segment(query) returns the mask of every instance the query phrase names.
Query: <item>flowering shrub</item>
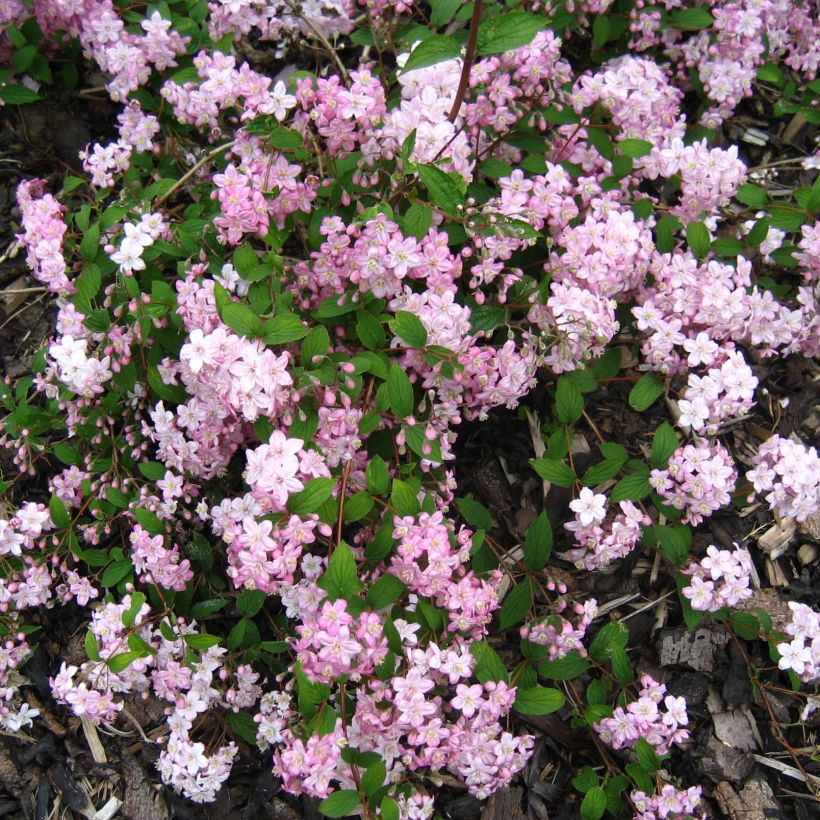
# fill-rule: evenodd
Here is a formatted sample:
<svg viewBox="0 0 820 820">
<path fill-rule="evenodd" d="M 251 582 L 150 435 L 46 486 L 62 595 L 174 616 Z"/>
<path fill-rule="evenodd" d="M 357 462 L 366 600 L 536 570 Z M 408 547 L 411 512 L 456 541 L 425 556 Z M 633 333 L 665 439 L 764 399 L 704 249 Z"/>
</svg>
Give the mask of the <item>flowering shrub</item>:
<svg viewBox="0 0 820 820">
<path fill-rule="evenodd" d="M 176 2 L 125 8 L 106 0 L 4 4 L 0 96 L 9 105 L 32 101 L 51 79 L 48 57 L 74 47 L 104 74 L 108 96 L 121 105 L 115 141 L 89 145 L 81 156 L 86 177 L 69 177 L 56 195 L 39 179 L 20 183 L 20 241 L 33 276 L 57 297 L 55 336 L 34 359 L 32 377 L 2 386 L 4 443 L 19 472 L 3 483 L 7 503 L 0 519 L 3 727 L 12 732 L 36 719 L 10 673 L 28 657 L 31 610 L 72 604 L 90 610 L 85 663 L 55 669 L 51 692 L 76 715 L 105 725 L 118 722 L 126 696 L 155 697 L 167 705 L 158 768 L 163 782 L 195 802 L 213 801 L 242 747 L 258 746 L 289 793 L 316 796 L 326 816 L 429 817 L 445 772 L 481 799 L 511 781 L 529 759 L 535 739 L 511 716 L 571 712 L 576 726 L 623 755 L 623 774 L 584 769 L 574 780 L 585 819 L 632 810 L 640 818 L 699 815 L 700 787 L 669 781 L 661 760 L 689 737 L 686 703 L 648 674 L 637 675 L 623 623 L 601 624 L 596 600 L 577 600 L 554 574 L 553 541 L 575 567 L 597 571 L 637 550 L 655 551 L 681 590 L 680 605 L 690 626 L 709 610 L 744 637 L 770 639 L 780 666 L 809 681 L 817 670 L 817 612 L 797 603 L 785 644 L 766 614 L 730 611 L 750 596 L 750 553 L 709 548 L 699 561 L 691 552 L 693 527 L 754 489 L 777 516 L 806 520 L 820 509 L 816 451 L 777 434 L 761 445 L 748 475 L 721 433 L 757 407 L 760 363 L 770 356 L 820 352 L 818 229 L 820 183 L 797 190 L 789 206 L 769 199 L 735 146 L 721 145 L 716 129 L 759 82 L 783 90 L 782 109 L 816 121 L 818 22 L 785 2 L 680 4 L 607 3 L 502 5 L 392 2 Z M 489 511 L 459 491 L 453 464 L 459 424 L 519 406 L 538 381 L 549 387 L 550 415 L 536 422 L 542 450 L 531 466 L 547 483 L 572 489 L 571 519 L 555 534 L 545 511 L 532 522 L 521 545 L 498 545 Z M 628 380 L 630 410 L 641 414 L 664 398 L 671 422 L 661 421 L 645 450 L 604 439 L 595 427 L 593 394 Z M 243 53 L 268 42 L 278 60 L 308 40 L 324 53 L 319 70 L 275 80 Z M 600 459 L 580 473 L 571 431 L 583 423 L 598 435 Z M 488 639 L 519 627 L 520 654 L 510 672 Z M 26 497 L 26 474 L 48 483 L 48 502 Z M 571 62 L 565 42 L 582 43 L 595 59 Z M 225 714 L 229 738 L 207 718 Z M 79 80 L 63 67 L 61 81 L 70 88 Z"/>
</svg>

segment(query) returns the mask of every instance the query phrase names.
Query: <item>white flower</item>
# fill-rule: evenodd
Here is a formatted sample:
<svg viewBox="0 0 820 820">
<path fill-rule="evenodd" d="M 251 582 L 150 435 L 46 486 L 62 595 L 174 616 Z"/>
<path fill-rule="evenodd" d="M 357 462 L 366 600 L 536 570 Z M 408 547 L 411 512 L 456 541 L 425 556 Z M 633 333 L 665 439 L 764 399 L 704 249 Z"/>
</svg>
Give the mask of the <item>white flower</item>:
<svg viewBox="0 0 820 820">
<path fill-rule="evenodd" d="M 570 503 L 570 509 L 575 512 L 578 520 L 585 527 L 602 521 L 606 516 L 606 496 L 599 494 L 595 494 L 590 488 L 582 488 L 579 498 Z"/>
<path fill-rule="evenodd" d="M 294 96 L 287 94 L 286 86 L 282 81 L 278 81 L 270 94 L 272 108 L 272 112 L 280 122 L 286 118 L 288 110 L 294 108 L 298 102 Z"/>
</svg>

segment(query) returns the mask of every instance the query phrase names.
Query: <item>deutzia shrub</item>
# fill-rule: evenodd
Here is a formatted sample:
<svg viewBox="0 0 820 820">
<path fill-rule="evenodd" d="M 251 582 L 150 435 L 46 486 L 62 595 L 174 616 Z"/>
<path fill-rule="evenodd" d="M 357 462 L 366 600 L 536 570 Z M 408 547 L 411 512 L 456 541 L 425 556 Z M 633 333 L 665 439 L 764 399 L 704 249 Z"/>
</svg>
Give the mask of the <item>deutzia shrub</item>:
<svg viewBox="0 0 820 820">
<path fill-rule="evenodd" d="M 775 116 L 796 113 L 817 124 L 818 20 L 785 0 L 681 6 L 678 2 L 483 3 L 339 0 L 325 3 L 162 2 L 149 7 L 94 0 L 11 2 L 0 7 L 0 99 L 10 106 L 35 101 L 53 79 L 70 90 L 93 68 L 118 110 L 115 138 L 90 144 L 81 155 L 84 176 L 67 176 L 60 191 L 35 178 L 19 183 L 19 241 L 32 276 L 55 297 L 55 333 L 32 362 L 32 376 L 0 385 L 3 442 L 17 471 L 2 481 L 0 601 L 0 725 L 13 733 L 38 718 L 19 692 L 36 610 L 71 606 L 88 612 L 85 660 L 52 670 L 52 696 L 80 718 L 116 726 L 129 695 L 157 698 L 166 710 L 157 769 L 164 784 L 197 803 L 213 801 L 240 754 L 262 755 L 289 794 L 318 797 L 325 816 L 430 817 L 444 777 L 483 799 L 512 781 L 531 759 L 535 738 L 515 715 L 561 714 L 606 753 L 605 774 L 587 765 L 573 781 L 584 819 L 631 813 L 640 818 L 700 816 L 701 786 L 680 781 L 668 755 L 691 736 L 686 702 L 637 665 L 627 630 L 565 580 L 572 568 L 597 572 L 639 551 L 654 555 L 689 627 L 709 612 L 743 640 L 770 640 L 774 660 L 798 688 L 820 669 L 817 612 L 795 601 L 786 634 L 748 607 L 756 546 L 693 548 L 693 528 L 750 493 L 778 518 L 805 522 L 820 509 L 817 452 L 807 444 L 776 434 L 742 459 L 727 431 L 757 412 L 764 359 L 820 351 L 818 227 L 820 183 L 797 188 L 788 204 L 771 198 L 736 145 L 723 143 L 719 128 L 760 82 L 778 99 Z M 490 512 L 458 486 L 454 464 L 460 428 L 503 410 L 526 417 L 522 402 L 538 383 L 548 391 L 547 410 L 529 417 L 537 439 L 536 475 L 573 495 L 560 530 L 540 511 L 520 543 L 504 543 Z M 647 441 L 607 441 L 595 424 L 601 394 L 626 399 L 630 414 L 654 409 Z M 581 427 L 598 437 L 591 467 L 580 467 L 572 432 Z M 314 71 L 270 71 L 299 56 L 307 42 Z"/>
</svg>

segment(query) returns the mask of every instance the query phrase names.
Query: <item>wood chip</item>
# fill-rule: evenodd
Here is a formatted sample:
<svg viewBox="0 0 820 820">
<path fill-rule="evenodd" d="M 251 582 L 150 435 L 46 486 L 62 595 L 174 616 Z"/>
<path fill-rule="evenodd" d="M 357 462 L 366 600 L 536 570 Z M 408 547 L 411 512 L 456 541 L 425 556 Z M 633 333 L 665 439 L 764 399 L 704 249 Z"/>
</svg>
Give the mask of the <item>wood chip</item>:
<svg viewBox="0 0 820 820">
<path fill-rule="evenodd" d="M 523 789 L 518 787 L 500 789 L 491 796 L 481 813 L 481 820 L 508 820 L 508 818 L 525 817 L 524 813 L 521 807 L 523 796 Z"/>
<path fill-rule="evenodd" d="M 769 558 L 774 559 L 779 557 L 785 553 L 796 533 L 796 524 L 794 518 L 788 518 L 774 524 L 758 538 L 758 543 L 763 550 L 767 553 Z"/>
<path fill-rule="evenodd" d="M 691 633 L 686 627 L 662 630 L 658 638 L 657 645 L 660 666 L 683 665 L 700 672 L 710 672 L 714 669 L 717 659 L 728 642 L 729 636 L 725 628 L 717 623 L 709 626 L 703 626 Z"/>
<path fill-rule="evenodd" d="M 122 807 L 123 816 L 132 820 L 168 820 L 170 814 L 162 794 L 149 783 L 144 770 L 138 759 L 133 756 L 125 755 L 122 759 L 122 769 L 125 786 L 124 801 Z"/>
<path fill-rule="evenodd" d="M 714 791 L 714 796 L 724 814 L 733 820 L 769 820 L 773 817 L 784 817 L 782 810 L 775 798 L 771 788 L 763 779 L 750 780 L 738 793 L 725 781 L 718 784 Z"/>
<path fill-rule="evenodd" d="M 93 722 L 86 717 L 82 717 L 81 721 L 84 734 L 93 758 L 96 763 L 107 763 L 108 761 L 105 750 L 102 744 L 96 727 Z"/>
</svg>

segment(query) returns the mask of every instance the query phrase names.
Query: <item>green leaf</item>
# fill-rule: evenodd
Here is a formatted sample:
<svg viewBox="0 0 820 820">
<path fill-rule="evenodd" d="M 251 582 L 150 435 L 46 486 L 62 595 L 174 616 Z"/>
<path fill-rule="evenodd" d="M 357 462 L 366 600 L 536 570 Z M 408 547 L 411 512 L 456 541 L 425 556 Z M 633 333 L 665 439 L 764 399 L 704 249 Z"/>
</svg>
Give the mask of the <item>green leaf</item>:
<svg viewBox="0 0 820 820">
<path fill-rule="evenodd" d="M 628 763 L 625 768 L 626 771 L 640 789 L 646 793 L 651 794 L 654 790 L 655 784 L 646 769 L 637 763 Z"/>
<path fill-rule="evenodd" d="M 530 460 L 530 463 L 534 470 L 545 480 L 562 487 L 571 487 L 576 478 L 574 471 L 564 462 L 546 458 Z"/>
<path fill-rule="evenodd" d="M 0 98 L 6 103 L 12 105 L 19 105 L 31 103 L 43 99 L 38 94 L 22 85 L 16 84 L 4 84 L 0 83 Z"/>
<path fill-rule="evenodd" d="M 659 525 L 652 528 L 651 534 L 660 545 L 661 554 L 670 562 L 679 567 L 686 563 L 692 538 L 690 530 L 685 525 L 673 526 L 663 526 Z"/>
<path fill-rule="evenodd" d="M 400 810 L 396 801 L 391 796 L 385 796 L 382 800 L 380 806 L 380 816 L 381 820 L 400 820 Z M 460 4 L 462 0 L 456 0 Z"/>
<path fill-rule="evenodd" d="M 52 521 L 57 529 L 62 529 L 70 526 L 71 522 L 70 516 L 62 500 L 56 495 L 52 495 L 49 504 L 49 510 Z"/>
<path fill-rule="evenodd" d="M 155 481 L 162 479 L 166 472 L 166 466 L 158 462 L 141 462 L 137 465 L 141 474 L 148 480 Z"/>
<path fill-rule="evenodd" d="M 89 227 L 89 228 L 84 234 L 80 244 L 80 255 L 83 260 L 90 262 L 96 258 L 99 249 L 100 237 L 100 225 L 96 223 Z"/>
<path fill-rule="evenodd" d="M 145 509 L 137 508 L 132 511 L 134 516 L 139 524 L 152 536 L 165 533 L 165 524 L 153 513 Z"/>
<path fill-rule="evenodd" d="M 387 338 L 381 321 L 371 313 L 362 310 L 357 313 L 356 333 L 362 344 L 369 350 L 381 350 L 387 346 Z"/>
<path fill-rule="evenodd" d="M 493 305 L 481 305 L 472 309 L 471 318 L 470 317 L 472 333 L 483 333 L 489 336 L 494 329 L 505 321 L 505 312 L 503 308 Z"/>
<path fill-rule="evenodd" d="M 542 662 L 537 668 L 538 674 L 547 679 L 556 680 L 571 680 L 581 676 L 589 667 L 590 663 L 587 658 L 581 656 L 577 651 L 573 651 L 562 658 Z"/>
<path fill-rule="evenodd" d="M 53 453 L 62 463 L 71 466 L 75 466 L 81 463 L 81 457 L 76 449 L 66 444 L 61 443 L 53 446 Z"/>
<path fill-rule="evenodd" d="M 129 575 L 132 569 L 132 564 L 130 560 L 125 559 L 115 561 L 108 566 L 105 570 L 100 581 L 101 586 L 108 588 L 115 586 L 127 576 Z"/>
<path fill-rule="evenodd" d="M 528 689 L 518 689 L 513 708 L 521 714 L 538 715 L 545 715 L 556 711 L 563 707 L 565 700 L 563 695 L 558 689 L 536 686 Z"/>
<path fill-rule="evenodd" d="M 340 542 L 334 550 L 329 560 L 327 569 L 317 582 L 318 586 L 326 591 L 330 600 L 343 599 L 349 599 L 355 597 L 363 585 L 358 577 L 356 564 L 352 549 L 344 542 Z"/>
<path fill-rule="evenodd" d="M 254 338 L 261 336 L 263 327 L 262 321 L 247 305 L 231 302 L 222 309 L 220 316 L 223 322 L 231 329 L 243 336 Z"/>
<path fill-rule="evenodd" d="M 439 28 L 452 21 L 456 13 L 462 6 L 463 0 L 431 0 L 431 8 L 430 23 L 433 28 Z"/>
<path fill-rule="evenodd" d="M 606 794 L 601 786 L 595 785 L 587 791 L 581 804 L 580 810 L 582 820 L 598 820 L 605 814 L 607 807 L 607 799 Z"/>
<path fill-rule="evenodd" d="M 593 36 L 592 41 L 593 51 L 600 51 L 609 39 L 611 31 L 610 19 L 604 15 L 597 15 L 593 21 L 592 32 Z"/>
<path fill-rule="evenodd" d="M 391 364 L 387 382 L 387 389 L 391 408 L 396 417 L 402 419 L 412 415 L 415 405 L 412 385 L 405 371 L 397 363 Z"/>
<path fill-rule="evenodd" d="M 663 422 L 656 430 L 653 437 L 650 460 L 651 467 L 657 469 L 664 469 L 672 455 L 678 446 L 678 438 L 675 431 L 668 422 Z"/>
<path fill-rule="evenodd" d="M 406 311 L 398 311 L 394 319 L 389 321 L 388 323 L 393 333 L 405 342 L 409 346 L 415 348 L 422 348 L 426 345 L 428 336 L 426 328 L 419 318 L 415 315 Z"/>
<path fill-rule="evenodd" d="M 386 768 L 384 763 L 379 760 L 368 766 L 360 782 L 360 788 L 369 798 L 373 795 L 384 785 L 386 778 Z"/>
<path fill-rule="evenodd" d="M 705 224 L 701 222 L 696 221 L 689 223 L 686 227 L 686 236 L 687 242 L 694 255 L 699 259 L 705 258 L 709 253 L 711 246 L 711 241 L 709 231 Z"/>
<path fill-rule="evenodd" d="M 408 590 L 402 581 L 390 573 L 386 573 L 379 578 L 368 590 L 366 594 L 366 598 L 371 607 L 375 610 L 380 610 L 392 605 Z"/>
<path fill-rule="evenodd" d="M 648 772 L 655 772 L 661 767 L 661 760 L 655 751 L 645 738 L 639 737 L 636 742 L 635 749 L 639 764 Z"/>
<path fill-rule="evenodd" d="M 133 633 L 128 636 L 127 642 L 129 649 L 140 654 L 143 657 L 148 657 L 157 654 L 157 650 L 135 633 Z"/>
<path fill-rule="evenodd" d="M 652 151 L 653 144 L 647 140 L 637 139 L 625 139 L 617 142 L 616 146 L 621 153 L 634 159 L 647 155 Z"/>
<path fill-rule="evenodd" d="M 589 653 L 592 658 L 598 661 L 606 661 L 611 655 L 613 648 L 625 649 L 629 636 L 628 630 L 620 623 L 616 621 L 611 621 L 600 630 L 591 643 L 589 647 Z"/>
<path fill-rule="evenodd" d="M 146 596 L 141 592 L 136 591 L 131 594 L 131 602 L 129 607 L 122 615 L 122 622 L 125 627 L 129 628 L 134 626 L 137 617 L 142 607 L 146 601 Z"/>
<path fill-rule="evenodd" d="M 247 589 L 242 592 L 237 600 L 237 610 L 240 615 L 247 617 L 252 617 L 260 611 L 264 604 L 268 594 L 261 590 L 249 590 Z"/>
<path fill-rule="evenodd" d="M 756 221 L 746 237 L 747 244 L 751 247 L 758 247 L 767 237 L 769 232 L 770 222 L 769 218 L 763 217 Z"/>
<path fill-rule="evenodd" d="M 417 515 L 420 509 L 417 497 L 417 492 L 410 487 L 407 483 L 399 479 L 394 479 L 392 483 L 391 500 L 391 504 L 399 516 L 408 516 Z"/>
<path fill-rule="evenodd" d="M 735 197 L 738 201 L 754 209 L 761 209 L 766 207 L 768 203 L 768 195 L 763 187 L 750 183 L 745 183 L 738 188 Z"/>
<path fill-rule="evenodd" d="M 575 789 L 584 794 L 599 783 L 598 777 L 594 770 L 591 766 L 584 766 L 572 780 L 572 783 Z"/>
<path fill-rule="evenodd" d="M 346 817 L 351 814 L 360 807 L 361 802 L 358 792 L 351 789 L 347 789 L 335 792 L 321 802 L 318 807 L 319 811 L 327 817 L 334 818 L 341 818 Z"/>
<path fill-rule="evenodd" d="M 305 143 L 304 137 L 296 131 L 282 126 L 276 125 L 268 131 L 268 138 L 272 147 L 282 150 L 290 150 L 303 147 Z"/>
<path fill-rule="evenodd" d="M 473 672 L 474 677 L 481 683 L 492 681 L 507 681 L 507 671 L 496 651 L 484 641 L 476 641 L 470 645 L 470 651 L 476 661 Z"/>
<path fill-rule="evenodd" d="M 233 254 L 232 259 L 233 264 L 239 274 L 244 278 L 259 265 L 259 258 L 256 252 L 247 242 L 236 248 Z"/>
<path fill-rule="evenodd" d="M 323 325 L 318 325 L 311 329 L 301 344 L 300 358 L 303 366 L 309 369 L 315 366 L 318 362 L 313 360 L 317 360 L 327 355 L 330 342 L 328 331 Z"/>
<path fill-rule="evenodd" d="M 549 27 L 550 22 L 547 18 L 525 12 L 514 12 L 501 16 L 487 16 L 482 22 L 478 30 L 477 45 L 477 53 L 481 56 L 503 53 L 529 44 L 538 32 Z"/>
<path fill-rule="evenodd" d="M 86 634 L 84 642 L 84 647 L 87 657 L 92 661 L 99 661 L 100 657 L 99 650 L 96 638 L 92 631 L 89 629 Z"/>
<path fill-rule="evenodd" d="M 719 257 L 724 258 L 733 258 L 739 256 L 743 251 L 743 244 L 739 239 L 732 237 L 721 237 L 714 240 L 711 244 L 711 248 L 712 252 Z"/>
<path fill-rule="evenodd" d="M 316 512 L 331 496 L 336 485 L 336 480 L 332 478 L 321 477 L 308 481 L 303 490 L 290 496 L 287 505 L 289 512 L 302 516 Z"/>
<path fill-rule="evenodd" d="M 635 410 L 641 412 L 645 410 L 653 404 L 664 392 L 664 387 L 657 377 L 654 373 L 649 372 L 643 375 L 635 384 L 630 391 L 628 398 L 629 405 Z"/>
<path fill-rule="evenodd" d="M 264 324 L 262 331 L 265 343 L 269 345 L 283 344 L 302 339 L 309 334 L 309 330 L 295 314 L 283 313 L 275 316 Z"/>
<path fill-rule="evenodd" d="M 615 646 L 610 650 L 610 660 L 613 672 L 618 682 L 624 685 L 631 683 L 634 678 L 633 670 L 625 649 Z"/>
<path fill-rule="evenodd" d="M 574 382 L 565 376 L 561 376 L 558 381 L 555 408 L 557 419 L 564 424 L 572 424 L 580 418 L 583 412 L 584 402 L 582 394 Z"/>
<path fill-rule="evenodd" d="M 775 64 L 769 62 L 759 67 L 757 71 L 757 81 L 768 83 L 781 87 L 785 84 L 785 78 L 779 67 Z"/>
<path fill-rule="evenodd" d="M 467 497 L 456 499 L 456 503 L 461 514 L 464 519 L 470 526 L 487 531 L 490 531 L 493 527 L 493 520 L 491 515 L 485 506 L 468 495 Z"/>
<path fill-rule="evenodd" d="M 118 508 L 123 509 L 128 506 L 128 497 L 123 492 L 116 488 L 110 486 L 106 488 L 105 496 L 107 500 L 114 506 Z"/>
<path fill-rule="evenodd" d="M 610 502 L 614 504 L 624 500 L 637 501 L 642 499 L 651 494 L 652 490 L 648 480 L 648 473 L 638 472 L 627 476 L 619 481 L 613 488 L 610 494 Z"/>
<path fill-rule="evenodd" d="M 257 733 L 258 725 L 254 720 L 252 715 L 247 711 L 233 712 L 227 712 L 227 721 L 231 729 L 235 735 L 250 744 L 255 746 L 257 741 Z"/>
<path fill-rule="evenodd" d="M 200 620 L 223 609 L 227 605 L 228 600 L 224 598 L 213 598 L 198 602 L 191 607 L 188 613 L 191 619 Z"/>
<path fill-rule="evenodd" d="M 681 225 L 680 221 L 674 216 L 668 215 L 659 219 L 655 228 L 657 250 L 661 253 L 668 253 L 672 252 L 675 246 L 675 233 L 680 229 Z"/>
<path fill-rule="evenodd" d="M 447 60 L 459 57 L 461 52 L 461 45 L 458 40 L 450 36 L 437 34 L 428 37 L 415 47 L 400 72 L 406 73 L 415 69 L 426 67 Z"/>
<path fill-rule="evenodd" d="M 242 618 L 232 629 L 228 635 L 226 642 L 227 648 L 232 651 L 249 648 L 257 645 L 260 640 L 260 636 L 258 628 L 254 622 L 247 618 Z"/>
<path fill-rule="evenodd" d="M 530 579 L 526 578 L 508 592 L 501 607 L 499 619 L 499 629 L 504 630 L 524 620 L 533 605 L 533 591 Z"/>
<path fill-rule="evenodd" d="M 86 305 L 90 306 L 91 300 L 97 296 L 101 286 L 101 274 L 99 268 L 95 265 L 90 265 L 85 268 L 80 276 L 74 280 L 76 291 L 75 299 L 78 298 Z"/>
<path fill-rule="evenodd" d="M 670 16 L 670 23 L 672 27 L 685 30 L 695 30 L 712 27 L 714 19 L 707 9 L 703 7 L 698 8 L 682 9 L 673 12 Z"/>
<path fill-rule="evenodd" d="M 403 226 L 405 235 L 412 236 L 420 240 L 426 236 L 432 224 L 433 216 L 432 208 L 414 202 L 408 209 L 404 216 Z"/>
<path fill-rule="evenodd" d="M 809 213 L 816 213 L 820 212 L 820 176 L 817 176 L 810 191 L 808 199 L 805 206 L 805 210 Z"/>
<path fill-rule="evenodd" d="M 199 650 L 205 650 L 219 644 L 221 639 L 219 636 L 207 634 L 190 634 L 184 636 L 185 643 L 192 649 Z"/>
<path fill-rule="evenodd" d="M 800 230 L 806 215 L 800 210 L 795 207 L 784 205 L 778 206 L 769 206 L 771 226 L 787 232 L 795 232 Z"/>
<path fill-rule="evenodd" d="M 584 485 L 590 487 L 595 487 L 613 478 L 620 472 L 626 459 L 626 454 L 622 458 L 612 459 L 605 459 L 589 468 L 584 475 L 581 480 Z"/>
<path fill-rule="evenodd" d="M 139 652 L 129 651 L 112 656 L 105 662 L 113 674 L 118 674 L 126 670 L 134 661 L 138 660 L 145 656 Z"/>
<path fill-rule="evenodd" d="M 539 571 L 543 569 L 550 557 L 553 545 L 553 534 L 550 522 L 545 510 L 542 510 L 538 516 L 529 526 L 526 531 L 524 547 L 524 562 L 527 569 L 531 571 Z"/>
<path fill-rule="evenodd" d="M 430 195 L 431 204 L 450 215 L 458 215 L 464 204 L 464 195 L 452 177 L 437 167 L 430 165 L 418 165 L 416 168 L 420 178 Z"/>
<path fill-rule="evenodd" d="M 386 492 L 389 486 L 389 474 L 385 461 L 378 455 L 374 455 L 367 467 L 365 472 L 367 488 L 369 492 L 375 495 L 380 495 Z"/>
</svg>

